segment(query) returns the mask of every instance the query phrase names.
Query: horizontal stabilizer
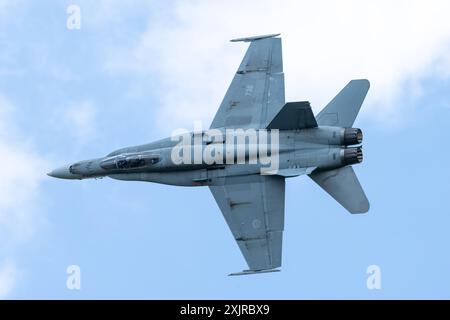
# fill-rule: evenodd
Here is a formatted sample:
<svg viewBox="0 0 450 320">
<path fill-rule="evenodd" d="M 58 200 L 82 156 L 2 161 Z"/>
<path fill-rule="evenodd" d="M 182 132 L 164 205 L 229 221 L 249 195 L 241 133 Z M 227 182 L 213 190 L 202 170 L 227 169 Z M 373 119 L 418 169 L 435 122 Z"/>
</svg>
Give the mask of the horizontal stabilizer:
<svg viewBox="0 0 450 320">
<path fill-rule="evenodd" d="M 359 112 L 365 98 L 370 87 L 370 84 L 368 80 L 363 79 L 361 80 L 352 80 L 316 117 L 317 123 L 321 126 L 334 126 L 347 128 L 351 128 Z"/>
<path fill-rule="evenodd" d="M 365 213 L 368 211 L 370 206 L 368 200 L 352 167 L 350 165 L 345 167 L 333 170 L 318 172 L 314 172 L 309 176 L 339 203 L 352 214 Z"/>
<path fill-rule="evenodd" d="M 293 130 L 311 128 L 317 127 L 317 123 L 313 113 L 309 102 L 290 102 L 285 105 L 274 118 L 268 126 L 267 129 Z"/>
</svg>

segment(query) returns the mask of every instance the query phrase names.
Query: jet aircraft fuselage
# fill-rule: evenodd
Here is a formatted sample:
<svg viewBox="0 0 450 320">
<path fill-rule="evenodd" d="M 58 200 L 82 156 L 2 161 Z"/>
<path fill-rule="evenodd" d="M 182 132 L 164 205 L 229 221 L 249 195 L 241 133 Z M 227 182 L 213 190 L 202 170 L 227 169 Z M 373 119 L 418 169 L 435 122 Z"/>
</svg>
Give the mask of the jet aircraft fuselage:
<svg viewBox="0 0 450 320">
<path fill-rule="evenodd" d="M 119 149 L 104 157 L 77 162 L 52 171 L 49 175 L 53 177 L 65 179 L 81 179 L 109 177 L 120 180 L 152 182 L 180 186 L 196 186 L 220 184 L 221 180 L 215 178 L 230 176 L 245 176 L 262 173 L 268 174 L 285 173 L 296 177 L 296 171 L 311 168 L 317 170 L 328 170 L 362 162 L 362 151 L 361 147 L 348 148 L 348 146 L 362 143 L 362 133 L 360 129 L 323 126 L 321 127 L 296 130 L 282 130 L 277 133 L 277 141 L 272 141 L 271 131 L 264 131 L 267 138 L 265 142 L 257 141 L 251 141 L 253 132 L 238 132 L 232 135 L 223 134 L 224 139 L 215 142 L 213 137 L 208 136 L 208 131 L 197 133 L 192 132 L 182 136 L 175 136 L 147 144 Z M 182 138 L 191 140 L 181 152 L 187 151 L 193 160 L 186 163 L 176 163 L 173 156 L 174 150 L 179 145 Z M 212 153 L 221 155 L 217 157 L 212 157 L 215 162 L 208 163 L 208 156 Z M 215 174 L 228 166 L 227 174 L 222 176 Z M 264 157 L 267 161 L 260 161 L 261 157 L 260 150 L 265 150 Z M 193 159 L 196 153 L 201 155 L 199 162 Z M 260 130 L 254 131 L 257 140 Z M 277 162 L 276 167 L 272 168 L 273 162 Z"/>
</svg>

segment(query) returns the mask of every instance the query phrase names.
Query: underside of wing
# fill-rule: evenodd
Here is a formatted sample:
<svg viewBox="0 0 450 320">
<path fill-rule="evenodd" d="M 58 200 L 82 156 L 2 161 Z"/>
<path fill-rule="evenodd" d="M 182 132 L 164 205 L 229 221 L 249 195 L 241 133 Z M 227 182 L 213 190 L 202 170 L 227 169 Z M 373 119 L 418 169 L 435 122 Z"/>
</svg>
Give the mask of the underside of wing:
<svg viewBox="0 0 450 320">
<path fill-rule="evenodd" d="M 274 35 L 265 36 L 236 39 L 238 41 L 247 41 L 251 43 L 231 83 L 211 125 L 211 129 L 216 128 L 265 128 L 270 120 L 278 113 L 280 109 L 285 104 L 284 79 L 282 60 L 281 38 L 273 38 Z"/>
<path fill-rule="evenodd" d="M 251 273 L 281 267 L 282 239 L 284 224 L 284 211 L 285 181 L 283 177 L 273 176 L 256 176 L 246 182 L 239 178 L 239 183 L 234 183 L 234 178 L 227 178 L 226 184 L 222 186 L 210 186 L 211 191 L 248 265 Z"/>
</svg>

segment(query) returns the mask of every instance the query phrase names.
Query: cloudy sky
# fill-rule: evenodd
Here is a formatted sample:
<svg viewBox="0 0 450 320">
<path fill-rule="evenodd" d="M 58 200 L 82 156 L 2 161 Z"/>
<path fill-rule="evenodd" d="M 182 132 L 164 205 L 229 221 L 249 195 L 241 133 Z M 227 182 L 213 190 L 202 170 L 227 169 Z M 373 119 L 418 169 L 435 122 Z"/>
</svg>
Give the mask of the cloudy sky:
<svg viewBox="0 0 450 320">
<path fill-rule="evenodd" d="M 186 1 L 104 0 L 54 1 L 0 0 L 0 154 L 4 168 L 0 172 L 0 298 L 390 298 L 450 298 L 449 210 L 448 203 L 450 116 L 450 1 Z M 194 121 L 202 121 L 207 128 L 248 45 L 227 41 L 235 37 L 281 32 L 282 36 L 287 101 L 310 100 L 316 113 L 352 78 L 367 78 L 373 84 L 356 124 L 365 132 L 365 163 L 355 168 L 371 202 L 371 211 L 365 216 L 350 216 L 306 177 L 287 181 L 286 218 L 282 273 L 230 279 L 227 274 L 247 267 L 207 188 L 184 188 L 109 180 L 59 181 L 45 176 L 50 169 L 74 161 L 101 156 L 121 147 L 145 143 L 167 136 L 176 128 L 192 129 Z M 81 267 L 81 290 L 68 290 L 66 269 L 73 264 Z M 374 264 L 381 269 L 381 290 L 367 290 L 367 268 Z M 80 29 L 69 29 L 70 5 L 79 6 L 81 17 Z"/>
</svg>

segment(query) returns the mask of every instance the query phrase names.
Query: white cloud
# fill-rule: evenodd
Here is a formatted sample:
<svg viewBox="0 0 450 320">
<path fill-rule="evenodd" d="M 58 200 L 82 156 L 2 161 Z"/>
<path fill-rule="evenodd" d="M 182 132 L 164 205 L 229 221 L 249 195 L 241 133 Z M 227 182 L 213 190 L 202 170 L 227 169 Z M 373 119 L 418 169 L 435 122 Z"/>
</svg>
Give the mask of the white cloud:
<svg viewBox="0 0 450 320">
<path fill-rule="evenodd" d="M 165 127 L 169 121 L 172 125 L 191 126 L 194 119 L 211 120 L 239 63 L 247 46 L 243 44 L 232 44 L 225 40 L 235 37 L 281 32 L 283 39 L 284 62 L 286 81 L 286 96 L 289 101 L 309 99 L 317 112 L 352 78 L 368 78 L 373 85 L 364 112 L 380 120 L 395 119 L 400 114 L 395 102 L 402 94 L 410 95 L 410 89 L 420 89 L 419 81 L 431 71 L 449 75 L 448 64 L 434 69 L 433 64 L 450 55 L 449 43 L 450 39 L 450 2 L 446 0 L 424 1 L 366 1 L 354 0 L 332 1 L 206 1 L 177 1 L 173 7 L 173 18 L 170 22 L 163 19 L 151 20 L 147 29 L 133 48 L 113 48 L 105 66 L 112 71 L 152 74 L 161 79 L 161 122 Z"/>
<path fill-rule="evenodd" d="M 0 299 L 4 299 L 8 297 L 14 288 L 17 280 L 18 272 L 16 265 L 11 261 L 7 260 L 1 264 L 0 265 Z"/>
<path fill-rule="evenodd" d="M 14 114 L 15 107 L 4 97 L 0 95 L 0 158 L 4 167 L 0 172 L 0 248 L 12 241 L 25 240 L 33 234 L 35 225 L 37 222 L 35 203 L 37 196 L 39 184 L 45 176 L 45 160 L 35 153 L 29 142 L 26 141 L 14 124 Z"/>
<path fill-rule="evenodd" d="M 39 184 L 44 176 L 44 162 L 36 155 L 26 149 L 26 147 L 19 147 L 9 144 L 5 141 L 0 141 L 0 156 L 4 169 L 0 171 L 0 239 L 2 243 L 1 247 L 6 244 L 27 239 L 34 233 L 37 221 L 39 217 L 35 215 L 37 210 L 34 206 L 36 202 L 38 189 Z"/>
<path fill-rule="evenodd" d="M 72 136 L 77 139 L 78 143 L 82 144 L 87 141 L 94 131 L 95 127 L 96 116 L 97 110 L 95 106 L 92 102 L 88 101 L 82 101 L 80 102 L 73 103 L 64 108 L 64 120 L 65 127 Z"/>
<path fill-rule="evenodd" d="M 134 11 L 138 8 L 141 10 L 150 10 L 152 6 L 156 6 L 157 2 L 150 0 L 130 0 L 126 1 L 120 0 L 97 0 L 93 2 L 89 0 L 81 0 L 80 5 L 82 12 L 86 12 L 87 15 L 91 15 L 93 17 L 88 21 L 98 27 L 110 28 L 112 24 L 121 24 L 126 23 L 126 18 L 129 12 Z"/>
<path fill-rule="evenodd" d="M 30 240 L 43 222 L 39 209 L 39 186 L 45 176 L 46 161 L 35 153 L 30 142 L 25 140 L 19 129 L 14 124 L 14 112 L 16 108 L 4 97 L 0 94 L 0 157 L 3 167 L 0 171 L 0 256 L 9 256 L 14 255 L 15 251 L 19 245 Z M 15 267 L 11 262 L 7 262 L 0 267 L 0 297 L 6 296 L 11 289 L 15 282 Z"/>
</svg>

